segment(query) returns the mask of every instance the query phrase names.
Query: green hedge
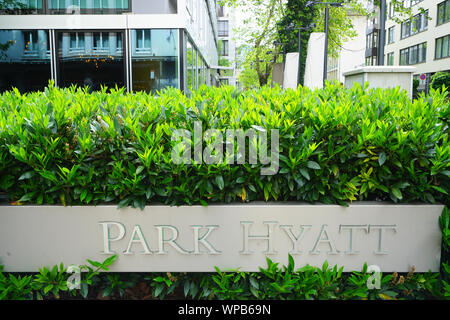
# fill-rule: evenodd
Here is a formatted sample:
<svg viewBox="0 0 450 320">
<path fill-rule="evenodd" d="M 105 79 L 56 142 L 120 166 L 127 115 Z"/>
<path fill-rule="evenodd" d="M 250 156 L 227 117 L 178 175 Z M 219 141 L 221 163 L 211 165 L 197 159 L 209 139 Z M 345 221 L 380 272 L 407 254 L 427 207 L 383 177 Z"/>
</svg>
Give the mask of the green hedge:
<svg viewBox="0 0 450 320">
<path fill-rule="evenodd" d="M 223 272 L 219 270 L 215 273 L 100 273 L 99 270 L 107 270 L 110 263 L 90 261 L 88 265 L 82 266 L 81 287 L 70 290 L 67 283 L 70 275 L 62 264 L 58 266 L 41 268 L 39 273 L 15 275 L 11 273 L 3 273 L 0 265 L 0 300 L 85 299 L 149 299 L 246 300 L 250 299 L 271 300 L 401 300 L 450 299 L 450 286 L 448 282 L 449 267 L 442 276 L 438 273 L 414 273 L 413 267 L 409 273 L 380 274 L 380 287 L 369 288 L 368 283 L 375 284 L 373 274 L 367 271 L 367 264 L 360 272 L 342 273 L 343 268 L 331 267 L 326 261 L 321 268 L 308 266 L 296 269 L 291 256 L 288 265 L 283 267 L 267 258 L 267 265 L 258 272 Z M 108 259 L 113 260 L 115 255 Z"/>
<path fill-rule="evenodd" d="M 443 87 L 441 86 L 445 86 L 447 89 L 450 88 L 450 72 L 438 72 L 431 76 L 431 86 L 433 89 L 437 89 Z"/>
<path fill-rule="evenodd" d="M 450 148 L 448 142 L 449 102 L 445 100 L 446 92 L 432 91 L 430 95 L 411 101 L 405 91 L 360 88 L 345 89 L 337 85 L 329 85 L 323 90 L 263 88 L 249 91 L 240 91 L 231 87 L 202 87 L 189 97 L 174 89 L 164 90 L 157 96 L 140 93 L 129 94 L 115 89 L 91 93 L 79 88 L 58 89 L 51 85 L 43 92 L 22 95 L 16 90 L 0 95 L 0 192 L 8 193 L 11 202 L 45 204 L 87 204 L 110 203 L 141 208 L 150 203 L 163 203 L 172 205 L 262 200 L 269 201 L 297 200 L 301 201 L 344 204 L 356 200 L 388 200 L 404 202 L 416 201 L 449 203 Z M 194 121 L 202 121 L 203 131 L 210 128 L 224 130 L 234 128 L 264 130 L 279 129 L 280 167 L 277 174 L 265 177 L 260 174 L 261 164 L 176 165 L 170 159 L 174 143 L 171 138 L 174 129 L 186 129 L 192 132 Z"/>
</svg>

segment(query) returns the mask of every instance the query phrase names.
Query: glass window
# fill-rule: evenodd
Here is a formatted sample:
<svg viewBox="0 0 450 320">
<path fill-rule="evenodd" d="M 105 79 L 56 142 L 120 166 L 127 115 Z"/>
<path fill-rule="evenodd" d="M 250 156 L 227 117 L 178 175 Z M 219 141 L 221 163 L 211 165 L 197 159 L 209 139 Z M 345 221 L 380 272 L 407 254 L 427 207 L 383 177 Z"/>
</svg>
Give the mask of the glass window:
<svg viewBox="0 0 450 320">
<path fill-rule="evenodd" d="M 429 12 L 430 11 L 426 10 L 425 14 L 421 15 L 422 19 L 422 30 L 427 30 L 428 26 L 428 18 Z"/>
<path fill-rule="evenodd" d="M 229 52 L 228 47 L 229 49 L 229 41 L 227 40 L 219 40 L 219 48 L 220 50 L 219 55 L 224 56 L 228 56 Z"/>
<path fill-rule="evenodd" d="M 411 23 L 408 19 L 407 21 L 403 22 L 401 26 L 401 37 L 402 39 L 410 36 Z"/>
<path fill-rule="evenodd" d="M 450 0 L 446 0 L 438 4 L 438 11 L 437 24 L 439 25 L 444 23 L 450 21 Z"/>
<path fill-rule="evenodd" d="M 390 44 L 394 42 L 394 28 L 396 27 L 392 26 L 394 27 L 390 27 L 388 30 L 388 43 Z"/>
<path fill-rule="evenodd" d="M 436 39 L 436 59 L 445 58 L 450 56 L 449 44 L 450 40 L 450 35 Z"/>
<path fill-rule="evenodd" d="M 20 30 L 0 30 L 0 92 L 16 87 L 19 91 L 23 92 L 43 90 L 48 84 L 51 77 L 50 54 L 50 48 L 48 31 L 44 30 L 34 30 L 30 31 Z"/>
<path fill-rule="evenodd" d="M 136 36 L 136 51 L 151 51 L 151 30 L 149 29 L 144 29 L 140 30 L 136 30 L 135 32 Z"/>
<path fill-rule="evenodd" d="M 100 32 L 98 33 L 94 33 L 94 38 L 93 49 L 97 51 L 109 51 L 109 36 L 110 36 L 108 32 Z"/>
<path fill-rule="evenodd" d="M 73 32 L 69 34 L 70 40 L 69 47 L 69 51 L 85 51 L 85 34 L 83 33 Z"/>
<path fill-rule="evenodd" d="M 48 0 L 48 7 L 49 13 L 57 14 L 62 12 L 62 14 L 67 13 L 67 9 L 74 9 L 78 8 L 82 14 L 95 14 L 112 13 L 110 14 L 125 12 L 130 11 L 129 0 Z"/>
<path fill-rule="evenodd" d="M 409 57 L 409 64 L 416 64 L 418 61 L 418 47 L 416 46 L 414 46 L 410 48 Z"/>
<path fill-rule="evenodd" d="M 194 88 L 198 88 L 198 53 L 196 49 L 194 47 L 193 50 L 193 70 L 194 74 L 193 76 L 194 80 L 193 85 Z"/>
<path fill-rule="evenodd" d="M 387 56 L 387 65 L 391 66 L 394 65 L 394 52 L 390 52 L 392 53 L 388 53 Z"/>
<path fill-rule="evenodd" d="M 406 65 L 409 63 L 407 63 L 409 59 L 408 60 L 409 54 L 409 50 L 408 48 L 406 49 L 400 50 L 400 65 Z"/>
<path fill-rule="evenodd" d="M 369 49 L 373 47 L 373 33 L 371 33 L 367 35 L 367 40 L 366 38 L 367 44 L 367 48 L 369 48 Z"/>
<path fill-rule="evenodd" d="M 155 93 L 167 87 L 179 87 L 179 79 L 178 61 L 179 57 L 178 50 L 178 31 L 175 29 L 139 29 L 135 30 L 131 30 L 132 57 L 132 91 L 144 91 L 148 93 Z"/>
<path fill-rule="evenodd" d="M 422 43 L 417 45 L 413 46 L 400 50 L 400 65 L 409 65 L 414 64 L 421 63 L 426 61 L 426 53 L 427 45 L 426 43 Z"/>
<path fill-rule="evenodd" d="M 389 18 L 393 18 L 395 15 L 395 8 L 392 2 L 390 2 L 389 5 Z"/>
<path fill-rule="evenodd" d="M 218 36 L 221 37 L 227 37 L 228 35 L 228 21 L 224 21 L 220 20 L 219 22 L 218 20 Z"/>
<path fill-rule="evenodd" d="M 194 62 L 193 55 L 193 48 L 192 44 L 190 40 L 187 40 L 187 45 L 186 52 L 187 62 L 186 66 L 187 72 L 187 87 L 190 88 L 193 86 L 194 81 L 193 79 L 194 69 L 193 60 Z"/>
<path fill-rule="evenodd" d="M 439 59 L 442 58 L 442 46 L 443 38 L 440 38 L 436 39 L 435 55 L 435 59 Z"/>
<path fill-rule="evenodd" d="M 121 32 L 97 32 L 92 33 L 88 32 L 58 32 L 57 37 L 58 51 L 57 49 L 58 68 L 58 85 L 62 87 L 67 87 L 73 84 L 83 87 L 87 86 L 92 90 L 99 90 L 102 85 L 112 88 L 116 86 L 120 87 L 125 86 L 125 78 L 123 48 L 117 48 L 114 46 L 121 43 L 113 40 L 114 47 L 109 46 L 110 37 L 116 39 Z"/>
<path fill-rule="evenodd" d="M 115 47 L 116 51 L 121 52 L 122 52 L 123 48 L 123 34 L 121 33 L 116 33 L 116 40 L 115 38 L 116 43 Z"/>
<path fill-rule="evenodd" d="M 204 65 L 204 62 L 202 58 L 200 56 L 199 58 L 199 86 L 205 84 Z"/>
<path fill-rule="evenodd" d="M 413 21 L 411 25 L 411 35 L 415 34 L 419 32 L 420 32 L 421 28 L 421 20 L 420 15 L 415 15 L 417 16 L 414 16 L 412 21 Z"/>
<path fill-rule="evenodd" d="M 0 14 L 23 14 L 42 13 L 43 7 L 43 0 L 0 0 Z"/>
<path fill-rule="evenodd" d="M 447 37 L 443 37 L 442 46 L 442 57 L 448 57 L 449 55 L 449 44 L 450 36 L 445 36 Z"/>
</svg>

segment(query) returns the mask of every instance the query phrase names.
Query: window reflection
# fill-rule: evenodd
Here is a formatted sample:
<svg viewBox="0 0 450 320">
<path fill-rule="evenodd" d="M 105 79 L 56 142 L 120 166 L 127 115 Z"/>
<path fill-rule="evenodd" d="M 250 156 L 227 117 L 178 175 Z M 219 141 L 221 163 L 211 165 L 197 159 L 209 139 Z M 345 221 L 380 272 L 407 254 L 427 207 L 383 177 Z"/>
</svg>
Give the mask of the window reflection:
<svg viewBox="0 0 450 320">
<path fill-rule="evenodd" d="M 50 11 L 50 13 L 60 13 L 62 14 L 75 12 L 91 14 L 118 13 L 130 11 L 129 0 L 48 0 L 48 8 Z"/>
<path fill-rule="evenodd" d="M 155 93 L 155 92 L 167 87 L 178 87 L 178 31 L 173 29 L 138 29 L 131 31 L 132 69 L 132 87 L 133 91 L 142 91 Z"/>
<path fill-rule="evenodd" d="M 0 14 L 25 14 L 42 13 L 43 9 L 43 0 L 0 0 Z"/>
<path fill-rule="evenodd" d="M 75 84 L 82 87 L 87 86 L 92 90 L 99 90 L 102 84 L 110 88 L 117 86 L 120 87 L 125 86 L 124 58 L 123 41 L 123 34 L 119 32 L 65 32 L 63 33 L 58 33 L 58 64 L 59 86 L 66 87 Z"/>
<path fill-rule="evenodd" d="M 48 31 L 44 30 L 33 30 L 29 31 L 23 30 L 0 30 L 0 92 L 16 87 L 22 92 L 43 90 L 48 84 L 49 79 L 51 78 L 50 55 L 50 45 Z"/>
<path fill-rule="evenodd" d="M 195 69 L 193 50 L 194 49 L 190 40 L 188 38 L 187 43 L 186 52 L 187 62 L 186 66 L 187 72 L 187 88 L 190 89 L 191 87 L 195 87 L 194 81 Z"/>
</svg>

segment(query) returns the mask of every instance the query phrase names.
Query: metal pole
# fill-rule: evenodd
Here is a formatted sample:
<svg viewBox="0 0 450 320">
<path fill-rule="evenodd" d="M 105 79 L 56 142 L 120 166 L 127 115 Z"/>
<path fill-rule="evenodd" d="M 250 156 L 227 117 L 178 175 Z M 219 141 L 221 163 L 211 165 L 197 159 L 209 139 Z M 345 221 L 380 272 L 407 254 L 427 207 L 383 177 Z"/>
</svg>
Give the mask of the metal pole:
<svg viewBox="0 0 450 320">
<path fill-rule="evenodd" d="M 297 83 L 297 87 L 300 85 L 301 81 L 301 29 L 298 29 L 298 74 Z"/>
<path fill-rule="evenodd" d="M 323 87 L 325 87 L 325 83 L 327 79 L 327 61 L 328 41 L 328 27 L 329 11 L 328 4 L 326 4 L 325 11 L 325 35 L 324 54 L 324 60 L 323 79 Z"/>
<path fill-rule="evenodd" d="M 384 64 L 384 55 L 385 35 L 385 30 L 386 10 L 386 0 L 380 0 L 380 31 L 378 39 L 379 39 L 378 48 L 378 57 L 377 61 L 379 66 L 383 66 Z"/>
</svg>

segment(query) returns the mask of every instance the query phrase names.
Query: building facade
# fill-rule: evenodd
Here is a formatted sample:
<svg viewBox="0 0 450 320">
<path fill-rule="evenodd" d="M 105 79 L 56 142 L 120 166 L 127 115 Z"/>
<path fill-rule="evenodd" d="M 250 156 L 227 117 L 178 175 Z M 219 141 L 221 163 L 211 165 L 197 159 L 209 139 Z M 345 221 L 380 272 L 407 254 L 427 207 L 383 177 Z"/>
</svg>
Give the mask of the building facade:
<svg viewBox="0 0 450 320">
<path fill-rule="evenodd" d="M 343 73 L 365 65 L 365 55 L 366 41 L 365 37 L 366 23 L 366 16 L 351 12 L 347 13 L 351 20 L 353 27 L 357 34 L 355 37 L 343 43 L 339 51 L 338 57 L 334 57 L 328 56 L 327 71 L 327 81 L 337 80 L 339 82 L 344 83 L 345 78 Z"/>
<path fill-rule="evenodd" d="M 220 6 L 218 12 L 218 22 L 219 52 L 219 79 L 221 84 L 225 84 L 233 86 L 236 86 L 237 82 L 236 65 L 236 47 L 234 39 L 233 41 L 234 34 L 233 30 L 236 24 L 234 12 L 233 8 L 226 6 Z"/>
<path fill-rule="evenodd" d="M 218 63 L 218 6 L 215 0 L 28 0 L 6 1 L 0 0 L 0 92 L 16 87 L 21 91 L 43 90 L 52 78 L 57 86 L 66 87 L 73 85 L 88 86 L 93 90 L 98 90 L 101 86 L 116 87 L 125 87 L 127 91 L 155 92 L 167 87 L 175 87 L 184 90 L 202 85 L 217 85 L 216 67 Z"/>
<path fill-rule="evenodd" d="M 412 18 L 405 17 L 396 12 L 392 2 L 388 0 L 385 27 L 384 65 L 401 66 L 406 65 L 416 67 L 414 77 L 420 80 L 418 89 L 428 91 L 431 76 L 438 71 L 450 71 L 450 53 L 449 49 L 450 35 L 450 0 L 403 0 L 403 6 L 412 10 Z M 379 33 L 378 15 L 369 21 L 367 31 L 366 65 L 377 65 L 377 52 Z M 401 24 L 395 21 L 396 17 L 402 19 Z"/>
</svg>

